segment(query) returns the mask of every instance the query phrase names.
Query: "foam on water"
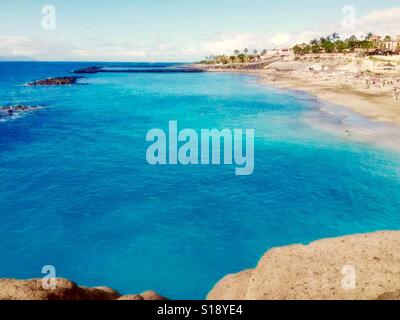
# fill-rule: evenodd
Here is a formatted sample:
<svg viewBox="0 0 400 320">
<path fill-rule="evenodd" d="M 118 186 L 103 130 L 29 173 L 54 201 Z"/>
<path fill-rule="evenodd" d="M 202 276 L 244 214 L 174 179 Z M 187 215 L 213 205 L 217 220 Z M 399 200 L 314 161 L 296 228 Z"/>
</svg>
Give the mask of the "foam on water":
<svg viewBox="0 0 400 320">
<path fill-rule="evenodd" d="M 323 102 L 319 102 L 313 109 L 304 116 L 305 121 L 311 125 L 322 130 L 326 130 L 339 136 L 352 140 L 365 143 L 370 143 L 399 151 L 400 151 L 400 127 L 394 124 L 382 122 L 374 121 L 360 114 L 353 112 L 349 109 L 339 106 Z"/>
</svg>

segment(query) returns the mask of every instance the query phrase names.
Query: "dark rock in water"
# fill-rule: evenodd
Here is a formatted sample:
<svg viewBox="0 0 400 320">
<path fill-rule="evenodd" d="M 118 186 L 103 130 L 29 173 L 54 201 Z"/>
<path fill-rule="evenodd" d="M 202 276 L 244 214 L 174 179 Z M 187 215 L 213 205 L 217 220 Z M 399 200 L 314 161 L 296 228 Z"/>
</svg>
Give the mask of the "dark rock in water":
<svg viewBox="0 0 400 320">
<path fill-rule="evenodd" d="M 118 68 L 106 67 L 100 67 L 92 66 L 87 68 L 79 69 L 72 72 L 78 74 L 84 74 L 107 73 L 193 73 L 204 72 L 204 70 L 200 68 L 196 67 L 186 66 L 180 66 L 158 67 L 133 67 L 135 66 L 129 67 Z"/>
<path fill-rule="evenodd" d="M 77 80 L 83 77 L 71 76 L 73 77 L 63 77 L 51 78 L 42 80 L 38 80 L 33 82 L 28 83 L 29 86 L 52 86 L 67 85 L 76 84 Z"/>
<path fill-rule="evenodd" d="M 91 67 L 84 68 L 82 69 L 74 70 L 73 73 L 78 74 L 91 74 L 101 72 L 99 71 L 103 68 L 95 66 L 91 66 Z"/>
<path fill-rule="evenodd" d="M 11 116 L 17 113 L 29 112 L 38 110 L 41 107 L 37 106 L 32 106 L 20 105 L 17 105 L 13 106 L 0 106 L 0 117 L 5 116 Z"/>
</svg>

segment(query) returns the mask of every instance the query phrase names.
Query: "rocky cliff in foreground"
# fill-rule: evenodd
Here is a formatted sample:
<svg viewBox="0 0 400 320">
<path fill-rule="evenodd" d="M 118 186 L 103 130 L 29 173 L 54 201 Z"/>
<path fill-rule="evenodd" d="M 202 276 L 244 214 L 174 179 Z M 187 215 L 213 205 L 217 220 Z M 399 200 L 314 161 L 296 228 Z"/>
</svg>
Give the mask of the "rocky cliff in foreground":
<svg viewBox="0 0 400 320">
<path fill-rule="evenodd" d="M 44 289 L 42 286 L 42 280 L 40 279 L 25 280 L 7 279 L 0 279 L 0 300 L 167 300 L 165 298 L 152 291 L 147 291 L 141 294 L 127 295 L 122 296 L 121 294 L 110 288 L 104 287 L 86 288 L 88 287 L 79 286 L 73 282 L 65 279 L 58 278 L 56 281 L 56 289 Z"/>
<path fill-rule="evenodd" d="M 227 276 L 217 283 L 208 296 L 208 300 L 266 300 L 283 299 L 298 300 L 302 299 L 321 300 L 333 299 L 394 300 L 400 300 L 400 231 L 387 231 L 375 233 L 356 235 L 338 238 L 320 240 L 307 245 L 295 245 L 271 249 L 261 259 L 256 268 Z M 141 294 L 123 296 L 113 289 L 105 287 L 90 288 L 79 286 L 73 282 L 63 279 L 57 279 L 57 285 L 55 289 L 42 289 L 42 279 L 25 280 L 0 279 L 0 300 L 167 300 L 153 291 L 148 291 Z"/>
<path fill-rule="evenodd" d="M 295 245 L 272 249 L 265 254 L 254 269 L 227 276 L 218 282 L 206 298 L 210 300 L 244 300 L 252 300 L 287 299 L 293 300 L 312 299 L 325 300 L 330 299 L 383 300 L 400 299 L 400 232 L 388 231 L 316 241 L 306 246 L 302 245 Z"/>
</svg>

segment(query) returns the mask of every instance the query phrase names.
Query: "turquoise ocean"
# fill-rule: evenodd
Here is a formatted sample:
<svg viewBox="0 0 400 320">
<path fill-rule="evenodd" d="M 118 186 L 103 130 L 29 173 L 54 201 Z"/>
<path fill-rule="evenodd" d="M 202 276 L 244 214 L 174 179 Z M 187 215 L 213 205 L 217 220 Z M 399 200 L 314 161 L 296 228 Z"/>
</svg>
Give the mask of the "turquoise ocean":
<svg viewBox="0 0 400 320">
<path fill-rule="evenodd" d="M 376 125 L 343 109 L 326 105 L 304 93 L 279 89 L 262 84 L 256 76 L 223 73 L 102 73 L 87 75 L 77 85 L 58 87 L 27 87 L 25 83 L 42 78 L 69 75 L 71 70 L 92 65 L 87 63 L 0 62 L 0 105 L 20 104 L 44 106 L 40 111 L 0 118 L 0 277 L 40 278 L 43 265 L 54 265 L 58 275 L 86 286 L 109 286 L 123 293 L 137 293 L 151 289 L 173 299 L 203 299 L 216 282 L 226 274 L 254 267 L 263 254 L 271 247 L 297 243 L 307 243 L 322 238 L 382 230 L 400 229 L 400 151 L 384 144 L 348 137 L 343 133 L 347 126 L 361 127 L 371 133 L 396 132 L 394 128 Z M 146 162 L 146 133 L 153 128 L 167 129 L 170 120 L 177 120 L 179 129 L 229 129 L 250 128 L 255 130 L 255 169 L 251 176 L 236 176 L 233 165 L 151 166 Z M 163 64 L 114 64 L 113 67 L 165 67 Z"/>
</svg>

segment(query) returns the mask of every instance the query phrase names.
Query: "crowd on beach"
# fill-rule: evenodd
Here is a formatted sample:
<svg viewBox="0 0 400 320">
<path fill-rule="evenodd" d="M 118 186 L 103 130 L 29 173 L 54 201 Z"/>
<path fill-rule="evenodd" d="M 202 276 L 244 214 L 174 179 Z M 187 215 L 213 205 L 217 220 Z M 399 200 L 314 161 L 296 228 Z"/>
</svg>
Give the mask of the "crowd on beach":
<svg viewBox="0 0 400 320">
<path fill-rule="evenodd" d="M 393 97 L 395 100 L 399 100 L 400 92 L 400 78 L 385 78 L 374 76 L 376 77 L 367 77 L 364 79 L 365 83 L 365 88 L 370 90 L 371 86 L 372 86 L 376 88 L 389 88 L 393 93 Z"/>
<path fill-rule="evenodd" d="M 344 71 L 319 71 L 299 70 L 286 72 L 286 75 L 294 78 L 307 80 L 308 81 L 333 82 L 337 83 L 340 88 L 343 89 L 347 86 L 351 86 L 355 88 L 366 90 L 375 90 L 379 92 L 386 93 L 390 92 L 392 95 L 394 100 L 400 101 L 400 77 L 372 75 L 365 73 L 356 73 Z"/>
</svg>

